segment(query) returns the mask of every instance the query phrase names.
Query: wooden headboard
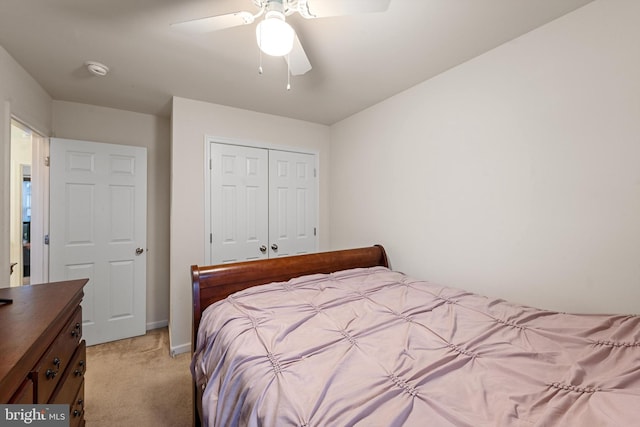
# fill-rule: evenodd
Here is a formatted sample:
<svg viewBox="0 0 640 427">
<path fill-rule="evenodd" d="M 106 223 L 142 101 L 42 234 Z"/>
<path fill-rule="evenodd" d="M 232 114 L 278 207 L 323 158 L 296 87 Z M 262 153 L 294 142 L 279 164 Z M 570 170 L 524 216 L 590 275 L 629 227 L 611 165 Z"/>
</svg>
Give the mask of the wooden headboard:
<svg viewBox="0 0 640 427">
<path fill-rule="evenodd" d="M 197 333 L 203 310 L 215 302 L 223 299 L 233 293 L 253 286 L 287 280 L 309 274 L 328 273 L 354 268 L 365 268 L 377 266 L 390 267 L 384 248 L 379 244 L 371 247 L 301 255 L 209 266 L 202 266 L 192 265 L 191 270 L 193 293 L 193 326 L 192 349 L 196 348 Z M 201 427 L 201 390 L 194 384 L 193 392 L 194 414 L 194 426 Z"/>
<path fill-rule="evenodd" d="M 384 248 L 380 245 L 370 247 L 292 256 L 209 266 L 202 266 L 192 265 L 191 270 L 193 293 L 193 337 L 192 346 L 195 346 L 198 328 L 203 310 L 213 303 L 224 298 L 233 293 L 253 286 L 280 281 L 286 281 L 293 278 L 309 274 L 327 273 L 359 267 L 364 268 L 376 266 L 390 267 Z"/>
</svg>

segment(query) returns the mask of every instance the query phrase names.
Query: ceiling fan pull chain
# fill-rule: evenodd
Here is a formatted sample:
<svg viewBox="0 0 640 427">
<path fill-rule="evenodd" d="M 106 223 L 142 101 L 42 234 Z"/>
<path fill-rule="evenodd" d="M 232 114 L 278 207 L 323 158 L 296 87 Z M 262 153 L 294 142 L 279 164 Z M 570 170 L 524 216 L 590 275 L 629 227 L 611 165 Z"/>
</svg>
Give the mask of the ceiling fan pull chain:
<svg viewBox="0 0 640 427">
<path fill-rule="evenodd" d="M 259 75 L 261 75 L 263 74 L 262 61 L 262 52 L 258 47 L 259 57 L 259 65 L 258 69 Z"/>
<path fill-rule="evenodd" d="M 287 91 L 290 91 L 291 89 L 291 71 L 290 62 L 291 64 L 290 58 L 290 54 L 287 54 Z"/>
</svg>

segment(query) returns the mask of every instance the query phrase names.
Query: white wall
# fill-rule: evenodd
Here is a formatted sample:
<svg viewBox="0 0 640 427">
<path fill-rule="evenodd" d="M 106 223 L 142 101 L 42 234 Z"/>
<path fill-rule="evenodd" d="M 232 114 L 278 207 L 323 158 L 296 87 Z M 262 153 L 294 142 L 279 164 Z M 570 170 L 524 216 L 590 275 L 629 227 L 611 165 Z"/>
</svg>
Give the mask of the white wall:
<svg viewBox="0 0 640 427">
<path fill-rule="evenodd" d="M 0 187 L 0 287 L 8 286 L 9 282 L 9 241 L 10 225 L 9 221 L 10 191 L 10 118 L 12 114 L 39 132 L 47 135 L 51 128 L 51 98 L 35 80 L 0 46 Z"/>
<path fill-rule="evenodd" d="M 146 147 L 147 153 L 147 302 L 146 324 L 148 329 L 167 325 L 169 317 L 169 234 L 170 150 L 170 119 L 157 116 L 70 102 L 53 101 L 53 137 Z"/>
<path fill-rule="evenodd" d="M 331 239 L 334 249 L 382 242 L 388 250 L 393 267 L 417 277 L 547 309 L 583 312 L 640 313 L 640 24 L 640 2 L 633 0 L 599 0 L 331 127 Z"/>
<path fill-rule="evenodd" d="M 203 263 L 205 239 L 204 228 L 204 143 L 206 135 L 246 142 L 254 142 L 282 147 L 290 147 L 318 152 L 320 188 L 319 193 L 319 235 L 320 249 L 325 250 L 329 248 L 328 219 L 329 206 L 328 201 L 329 177 L 328 168 L 329 146 L 329 130 L 327 126 L 239 109 L 174 97 L 173 102 L 171 156 L 172 161 L 171 198 L 171 300 L 170 331 L 172 352 L 190 351 L 192 315 L 190 277 L 190 265 Z"/>
</svg>

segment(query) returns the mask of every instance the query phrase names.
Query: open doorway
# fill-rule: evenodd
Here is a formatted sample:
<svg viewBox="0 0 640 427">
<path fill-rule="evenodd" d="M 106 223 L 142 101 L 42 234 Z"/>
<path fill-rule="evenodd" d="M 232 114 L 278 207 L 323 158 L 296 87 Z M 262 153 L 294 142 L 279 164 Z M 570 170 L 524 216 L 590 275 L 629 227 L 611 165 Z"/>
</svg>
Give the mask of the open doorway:
<svg viewBox="0 0 640 427">
<path fill-rule="evenodd" d="M 45 229 L 48 229 L 48 210 L 45 203 L 45 196 L 48 192 L 48 174 L 45 169 L 43 153 L 49 149 L 45 145 L 46 139 L 29 127 L 15 119 L 11 119 L 10 201 L 10 263 L 11 267 L 10 286 L 19 286 L 27 284 L 43 282 L 48 276 L 46 269 L 44 242 Z"/>
</svg>

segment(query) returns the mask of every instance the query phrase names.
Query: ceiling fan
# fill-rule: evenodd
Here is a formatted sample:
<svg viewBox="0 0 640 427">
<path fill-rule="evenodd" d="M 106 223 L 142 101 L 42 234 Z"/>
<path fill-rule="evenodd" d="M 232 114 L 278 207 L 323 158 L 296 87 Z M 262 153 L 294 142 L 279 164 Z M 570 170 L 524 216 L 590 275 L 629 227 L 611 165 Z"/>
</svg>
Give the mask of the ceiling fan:
<svg viewBox="0 0 640 427">
<path fill-rule="evenodd" d="M 247 11 L 241 11 L 208 17 L 172 24 L 172 27 L 195 33 L 204 33 L 222 30 L 233 27 L 251 24 L 264 15 L 263 19 L 256 25 L 256 37 L 258 45 L 261 51 L 272 56 L 283 56 L 288 62 L 290 72 L 293 76 L 306 74 L 312 68 L 308 58 L 294 30 L 286 21 L 286 16 L 297 13 L 308 19 L 386 11 L 391 0 L 252 0 L 258 10 L 254 13 Z"/>
</svg>

